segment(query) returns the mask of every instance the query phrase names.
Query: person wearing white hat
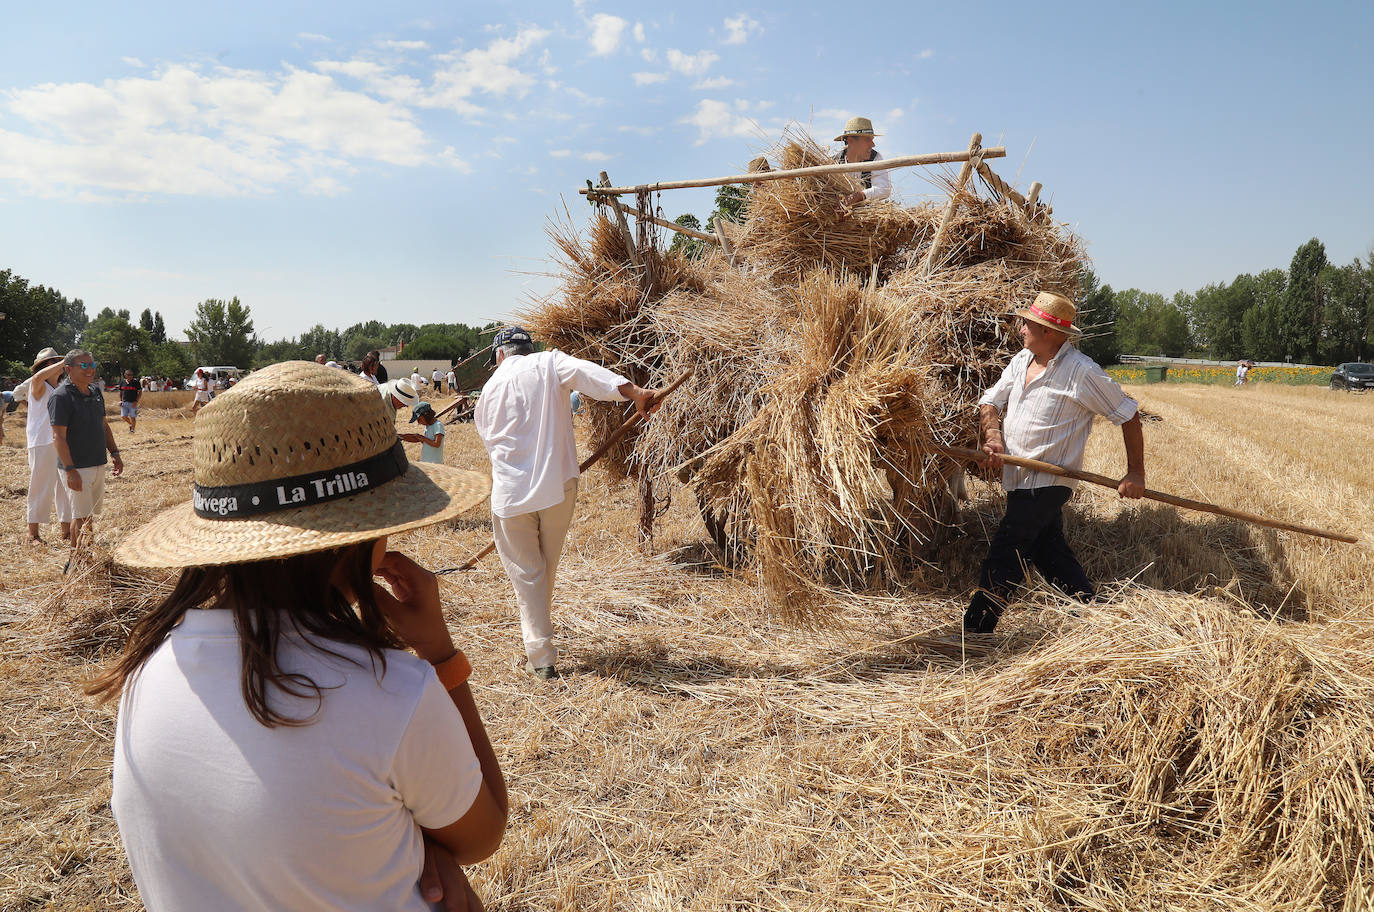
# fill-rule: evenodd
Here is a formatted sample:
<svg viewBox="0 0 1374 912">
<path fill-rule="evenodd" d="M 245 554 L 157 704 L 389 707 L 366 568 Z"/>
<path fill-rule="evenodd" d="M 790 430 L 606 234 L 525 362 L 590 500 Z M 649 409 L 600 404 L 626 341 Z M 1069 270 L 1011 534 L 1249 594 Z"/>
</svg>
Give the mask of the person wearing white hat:
<svg viewBox="0 0 1374 912">
<path fill-rule="evenodd" d="M 290 361 L 258 370 L 201 410 L 193 430 L 194 483 L 187 501 L 162 512 L 119 543 L 114 558 L 127 566 L 182 571 L 173 591 L 135 621 L 122 656 L 87 688 L 92 695 L 119 700 L 110 804 L 146 909 L 427 910 L 442 897 L 446 908 L 481 908 L 458 867 L 490 857 L 503 838 L 509 806 L 505 782 L 467 681 L 472 667 L 452 640 L 434 575 L 387 545 L 388 536 L 452 518 L 484 501 L 490 485 L 478 472 L 410 463 L 375 386 L 357 376 L 306 361 Z"/>
<path fill-rule="evenodd" d="M 849 119 L 840 135 L 834 141 L 845 143 L 845 148 L 834 157 L 837 163 L 881 161 L 883 157 L 876 149 L 874 144 L 876 135 L 871 121 L 863 116 Z M 861 203 L 887 199 L 891 193 L 891 180 L 889 170 L 859 172 L 859 177 L 864 189 L 851 192 L 841 202 L 841 208 L 846 211 Z"/>
<path fill-rule="evenodd" d="M 41 542 L 40 526 L 48 521 L 55 507 L 64 541 L 71 538 L 72 509 L 67 490 L 59 480 L 57 448 L 48 407 L 48 395 L 57 387 L 64 370 L 64 357 L 49 346 L 39 352 L 31 368 L 32 376 L 23 385 L 27 406 L 26 431 L 30 474 L 26 504 L 29 542 Z"/>
<path fill-rule="evenodd" d="M 1074 323 L 1076 311 L 1072 301 L 1060 295 L 1041 291 L 1029 306 L 1017 310 L 1024 349 L 1014 356 L 998 380 L 979 400 L 985 466 L 1001 470 L 1007 501 L 1006 513 L 991 541 L 980 571 L 979 584 L 964 615 L 965 633 L 992 633 L 1015 587 L 1021 583 L 1026 565 L 1034 565 L 1049 583 L 1084 602 L 1095 597 L 1095 590 L 1063 535 L 1062 514 L 1076 481 L 1003 463 L 1002 454 L 1030 458 L 1076 470 L 1082 466 L 1086 443 L 1096 415 L 1121 426 L 1128 467 L 1118 486 L 1119 496 L 1139 499 L 1145 491 L 1144 443 L 1137 403 L 1091 359 L 1071 343 L 1082 332 Z"/>
<path fill-rule="evenodd" d="M 551 606 L 558 562 L 575 507 L 579 469 L 568 396 L 573 390 L 602 401 L 634 401 L 637 410 L 647 418 L 656 394 L 601 366 L 554 350 L 535 353 L 531 334 L 519 327 L 507 327 L 496 333 L 489 361 L 497 367 L 483 388 L 474 413 L 474 426 L 489 454 L 492 467 L 492 526 L 497 552 L 513 585 L 520 614 L 528 671 L 545 680 L 557 677 Z"/>
<path fill-rule="evenodd" d="M 388 405 L 394 417 L 397 410 L 404 408 L 413 408 L 419 401 L 419 396 L 415 387 L 409 379 L 402 378 L 377 384 L 377 388 L 383 400 Z"/>
</svg>

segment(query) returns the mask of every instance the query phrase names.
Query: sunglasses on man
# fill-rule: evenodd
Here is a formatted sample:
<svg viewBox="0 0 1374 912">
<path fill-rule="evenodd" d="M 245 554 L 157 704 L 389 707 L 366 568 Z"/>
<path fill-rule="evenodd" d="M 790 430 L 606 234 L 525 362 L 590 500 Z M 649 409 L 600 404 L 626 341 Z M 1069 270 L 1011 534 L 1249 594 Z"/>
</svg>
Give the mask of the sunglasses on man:
<svg viewBox="0 0 1374 912">
<path fill-rule="evenodd" d="M 84 370 L 90 370 L 97 367 L 97 362 L 93 361 L 79 361 L 72 364 L 74 366 Z"/>
</svg>

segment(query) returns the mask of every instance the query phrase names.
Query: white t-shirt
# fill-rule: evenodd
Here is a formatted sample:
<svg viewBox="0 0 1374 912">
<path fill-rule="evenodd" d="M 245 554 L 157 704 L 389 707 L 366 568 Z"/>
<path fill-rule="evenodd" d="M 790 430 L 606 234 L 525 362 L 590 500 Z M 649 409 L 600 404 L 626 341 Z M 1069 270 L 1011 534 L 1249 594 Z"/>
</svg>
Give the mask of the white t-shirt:
<svg viewBox="0 0 1374 912">
<path fill-rule="evenodd" d="M 451 388 L 456 387 L 456 375 L 451 369 L 447 374 L 446 379 L 447 383 Z"/>
<path fill-rule="evenodd" d="M 555 350 L 505 358 L 484 386 L 474 414 L 474 425 L 491 458 L 493 475 L 491 495 L 492 512 L 502 519 L 537 511 L 559 504 L 565 499 L 564 484 L 580 475 L 568 396 L 574 390 L 598 400 L 626 401 L 617 388 L 630 381 L 601 366 Z"/>
<path fill-rule="evenodd" d="M 326 655 L 293 635 L 282 637 L 277 659 L 284 670 L 306 674 L 324 689 L 320 704 L 269 690 L 271 704 L 295 719 L 315 712 L 310 725 L 267 728 L 250 715 L 240 692 L 240 644 L 229 610 L 191 610 L 130 683 L 122 699 L 116 728 L 112 806 L 142 899 L 149 910 L 426 910 L 417 885 L 424 857 L 420 826 L 439 828 L 455 822 L 469 809 L 481 786 L 480 767 L 460 715 L 429 664 L 408 653 L 387 650 L 385 675 L 380 682 L 364 649 L 331 641 L 328 648 L 362 665 Z"/>
<path fill-rule="evenodd" d="M 26 427 L 27 447 L 32 448 L 53 444 L 55 439 L 48 407 L 49 398 L 54 390 L 45 383 L 28 382 Z M 42 388 L 42 399 L 35 399 L 33 395 Z"/>
</svg>

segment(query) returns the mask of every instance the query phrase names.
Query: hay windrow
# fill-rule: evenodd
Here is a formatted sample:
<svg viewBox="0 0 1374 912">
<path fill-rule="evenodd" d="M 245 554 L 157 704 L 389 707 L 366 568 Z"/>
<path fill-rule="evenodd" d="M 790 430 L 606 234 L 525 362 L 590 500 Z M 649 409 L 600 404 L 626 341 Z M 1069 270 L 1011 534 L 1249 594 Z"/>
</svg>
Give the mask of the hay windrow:
<svg viewBox="0 0 1374 912">
<path fill-rule="evenodd" d="M 1011 330 L 1010 310 L 1043 289 L 1063 290 L 1076 281 L 1085 260 L 1081 242 L 1065 227 L 1003 199 L 961 189 L 938 269 L 920 268 L 945 206 L 942 200 L 904 208 L 886 200 L 841 213 L 837 202 L 858 185 L 855 175 L 841 174 L 761 183 L 749 189 L 743 224 L 733 231 L 739 263 L 734 267 L 716 250 L 696 261 L 652 249 L 649 287 L 639 281 L 616 224 L 599 213 L 582 236 L 565 223 L 552 232 L 563 263 L 558 291 L 522 315 L 531 330 L 557 348 L 610 366 L 641 384 L 662 385 L 689 367 L 695 372 L 646 430 L 625 441 L 608 459 L 611 472 L 661 477 L 686 464 L 694 474 L 689 485 L 714 536 L 752 554 L 769 593 L 768 607 L 805 623 L 824 623 L 816 587 L 868 588 L 912 569 L 940 541 L 953 506 L 946 481 L 958 469 L 927 456 L 927 443 L 972 444 L 976 433 L 976 400 L 1019 346 Z M 824 150 L 799 130 L 785 134 L 775 154 L 781 168 L 828 163 Z M 623 409 L 595 405 L 592 414 L 598 440 L 620 424 Z M 946 195 L 955 191 L 951 181 L 936 179 Z"/>
</svg>

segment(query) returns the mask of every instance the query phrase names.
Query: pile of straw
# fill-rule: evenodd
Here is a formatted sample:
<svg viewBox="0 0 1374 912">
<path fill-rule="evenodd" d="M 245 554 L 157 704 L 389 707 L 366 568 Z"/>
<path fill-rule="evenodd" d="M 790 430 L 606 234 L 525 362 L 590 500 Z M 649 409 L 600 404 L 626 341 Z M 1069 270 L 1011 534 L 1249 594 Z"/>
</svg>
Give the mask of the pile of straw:
<svg viewBox="0 0 1374 912">
<path fill-rule="evenodd" d="M 562 259 L 558 290 L 520 316 L 530 330 L 556 348 L 605 364 L 643 385 L 662 385 L 689 367 L 695 372 L 647 429 L 611 456 L 612 471 L 661 478 L 685 463 L 695 472 L 690 483 L 706 520 L 743 551 L 751 547 L 774 608 L 812 620 L 820 588 L 865 586 L 897 576 L 927 556 L 952 508 L 947 482 L 956 469 L 927 455 L 929 442 L 969 445 L 976 439 L 976 400 L 1018 347 L 1009 316 L 1039 290 L 1072 290 L 1084 261 L 1081 243 L 1066 228 L 1003 199 L 980 197 L 971 186 L 958 192 L 957 207 L 937 269 L 920 268 L 946 202 L 903 208 L 890 202 L 861 205 L 845 216 L 837 204 L 858 183 L 846 174 L 765 182 L 750 189 L 733 268 L 717 250 L 696 261 L 657 249 L 647 251 L 651 281 L 645 284 L 631 264 L 618 226 L 603 213 L 594 217 L 584 238 L 565 224 L 551 232 Z M 783 168 L 828 162 L 819 145 L 792 133 L 776 153 Z M 620 422 L 624 408 L 599 407 L 593 414 L 599 440 Z"/>
</svg>

